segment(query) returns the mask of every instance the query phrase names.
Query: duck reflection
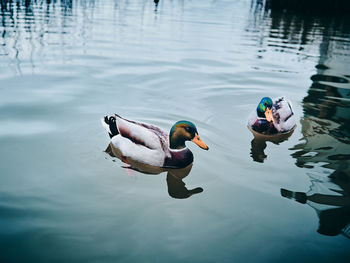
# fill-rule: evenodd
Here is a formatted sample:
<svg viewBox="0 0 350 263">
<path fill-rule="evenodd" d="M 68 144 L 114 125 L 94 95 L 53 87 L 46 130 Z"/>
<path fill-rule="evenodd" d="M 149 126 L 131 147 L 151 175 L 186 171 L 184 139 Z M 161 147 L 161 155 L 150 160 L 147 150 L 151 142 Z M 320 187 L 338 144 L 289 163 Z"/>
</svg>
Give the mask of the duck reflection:
<svg viewBox="0 0 350 263">
<path fill-rule="evenodd" d="M 277 145 L 287 140 L 293 133 L 295 129 L 296 128 L 293 129 L 289 132 L 281 134 L 271 135 L 266 135 L 260 134 L 256 132 L 248 127 L 249 131 L 250 129 L 254 136 L 254 137 L 252 141 L 251 142 L 251 150 L 250 154 L 252 158 L 255 162 L 258 162 L 263 163 L 267 156 L 264 151 L 265 150 L 267 146 L 267 142 L 269 142 L 273 143 Z"/>
<path fill-rule="evenodd" d="M 319 218 L 319 224 L 318 233 L 331 236 L 342 234 L 350 238 L 350 124 L 350 103 L 349 80 L 344 76 L 335 76 L 331 68 L 327 67 L 321 67 L 317 65 L 318 73 L 310 78 L 313 82 L 310 88 L 307 96 L 303 99 L 304 118 L 301 122 L 303 138 L 302 139 L 303 143 L 297 145 L 290 150 L 296 150 L 291 156 L 296 159 L 296 166 L 304 168 L 316 168 L 320 167 L 324 171 L 316 173 L 312 172 L 308 173 L 312 184 L 308 192 L 296 192 L 281 188 L 281 194 L 282 196 L 310 206 L 314 208 Z"/>
<path fill-rule="evenodd" d="M 193 163 L 184 168 L 178 169 L 174 169 L 157 167 L 141 163 L 134 160 L 130 158 L 122 156 L 121 152 L 110 143 L 105 151 L 112 157 L 116 157 L 128 165 L 123 168 L 134 170 L 141 173 L 148 174 L 159 174 L 165 172 L 167 172 L 166 182 L 167 180 L 168 193 L 172 198 L 181 199 L 189 198 L 191 196 L 203 192 L 203 189 L 200 187 L 188 190 L 186 186 L 182 179 L 188 176 L 192 168 Z"/>
</svg>

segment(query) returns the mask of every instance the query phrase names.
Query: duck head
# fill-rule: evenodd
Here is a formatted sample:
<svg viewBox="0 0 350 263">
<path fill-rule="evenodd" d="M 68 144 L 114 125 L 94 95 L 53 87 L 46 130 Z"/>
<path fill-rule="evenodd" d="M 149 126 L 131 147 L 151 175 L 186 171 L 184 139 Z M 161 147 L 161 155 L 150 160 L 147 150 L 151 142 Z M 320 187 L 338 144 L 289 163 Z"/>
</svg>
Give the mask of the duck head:
<svg viewBox="0 0 350 263">
<path fill-rule="evenodd" d="M 258 105 L 257 110 L 257 116 L 262 118 L 266 118 L 267 121 L 271 122 L 273 121 L 272 112 L 272 107 L 273 103 L 272 99 L 268 97 L 263 97 Z"/>
<path fill-rule="evenodd" d="M 209 148 L 200 138 L 197 131 L 196 127 L 192 122 L 186 121 L 177 121 L 172 127 L 169 134 L 170 148 L 173 149 L 182 149 L 186 147 L 185 142 L 187 141 L 191 141 L 198 145 L 199 147 L 203 149 L 208 150 Z"/>
</svg>

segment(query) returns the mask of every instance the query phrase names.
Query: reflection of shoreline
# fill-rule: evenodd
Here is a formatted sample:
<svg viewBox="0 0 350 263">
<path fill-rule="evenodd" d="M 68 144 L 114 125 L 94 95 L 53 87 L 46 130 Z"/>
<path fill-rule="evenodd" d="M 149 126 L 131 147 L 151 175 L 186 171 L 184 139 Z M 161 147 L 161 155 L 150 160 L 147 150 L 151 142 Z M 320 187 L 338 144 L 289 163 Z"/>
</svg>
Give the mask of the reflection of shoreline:
<svg viewBox="0 0 350 263">
<path fill-rule="evenodd" d="M 344 45 L 350 36 L 350 24 L 347 13 L 346 8 L 340 8 L 344 15 L 337 12 L 337 15 L 324 14 L 316 11 L 320 4 L 307 4 L 308 1 L 301 1 L 304 3 L 295 5 L 306 12 L 298 12 L 292 8 L 285 8 L 285 0 L 252 0 L 250 13 L 251 15 L 246 31 L 253 31 L 252 37 L 257 40 L 257 45 L 260 49 L 258 55 L 259 58 L 264 58 L 264 52 L 268 49 L 279 52 L 295 54 L 299 59 L 309 59 L 313 57 L 316 59 L 320 57 L 331 57 L 335 52 L 339 52 L 338 47 L 334 45 L 337 41 L 337 37 L 341 41 L 345 41 Z M 280 2 L 283 5 L 283 9 L 270 2 L 276 3 Z M 323 59 L 319 62 L 323 67 Z M 317 0 L 317 3 L 322 3 L 322 0 Z M 258 30 L 260 37 L 256 38 Z M 307 5 L 313 6 L 311 8 L 306 8 Z M 314 47 L 319 46 L 317 51 Z M 347 4 L 348 9 L 350 9 L 350 5 Z M 291 0 L 289 2 L 295 2 L 297 1 Z M 328 7 L 326 11 L 331 11 Z"/>
<path fill-rule="evenodd" d="M 350 12 L 350 8 L 348 0 L 307 0 L 309 1 L 301 0 L 265 0 L 267 7 L 271 9 L 285 11 L 289 11 L 301 13 L 306 14 L 314 13 L 323 14 L 335 13 L 336 14 L 347 14 Z"/>
<path fill-rule="evenodd" d="M 302 139 L 303 143 L 294 146 L 291 150 L 296 150 L 291 156 L 296 159 L 296 165 L 301 168 L 312 169 L 319 167 L 323 168 L 325 172 L 314 175 L 309 173 L 312 184 L 308 192 L 295 192 L 285 189 L 281 189 L 281 196 L 292 199 L 300 203 L 307 204 L 315 210 L 319 218 L 319 227 L 317 232 L 324 235 L 333 236 L 343 233 L 342 234 L 350 239 L 350 131 L 349 127 L 350 119 L 350 104 L 349 81 L 344 77 L 331 76 L 331 69 L 325 67 L 318 70 L 319 74 L 312 76 L 313 83 L 303 101 L 304 114 L 305 116 L 301 121 L 303 138 Z M 311 176 L 318 176 L 317 180 Z"/>
<path fill-rule="evenodd" d="M 319 227 L 317 232 L 324 235 L 333 236 L 337 235 L 341 233 L 350 239 L 350 196 L 346 192 L 342 191 L 337 191 L 333 190 L 334 194 L 313 193 L 313 189 L 309 189 L 311 193 L 295 192 L 281 188 L 281 195 L 286 198 L 292 199 L 298 202 L 303 204 L 307 204 L 311 207 L 315 209 L 319 217 Z M 332 176 L 335 177 L 334 173 Z"/>
<path fill-rule="evenodd" d="M 112 157 L 115 157 L 119 159 L 123 162 L 127 164 L 124 168 L 133 170 L 141 173 L 148 174 L 153 174 L 153 175 L 162 173 L 167 171 L 167 175 L 166 179 L 168 188 L 169 197 L 170 196 L 177 199 L 183 199 L 188 198 L 193 195 L 203 192 L 203 188 L 199 187 L 189 190 L 185 185 L 185 183 L 181 180 L 188 176 L 192 168 L 193 164 L 191 164 L 184 168 L 174 169 L 165 168 L 157 167 L 141 163 L 126 157 L 122 156 L 121 152 L 110 143 L 105 151 L 108 154 Z"/>
<path fill-rule="evenodd" d="M 2 40 L 1 46 L 3 51 L 1 52 L 9 61 L 7 66 L 19 75 L 22 75 L 22 65 L 27 63 L 31 66 L 31 70 L 34 71 L 36 67 L 35 62 L 35 56 L 42 56 L 42 51 L 50 45 L 64 45 L 64 36 L 67 30 L 72 30 L 77 31 L 76 24 L 72 27 L 71 19 L 73 15 L 72 9 L 73 5 L 72 0 L 50 1 L 51 0 L 41 1 L 34 0 L 28 1 L 1 0 L 0 3 L 0 25 L 2 28 L 1 36 Z"/>
</svg>

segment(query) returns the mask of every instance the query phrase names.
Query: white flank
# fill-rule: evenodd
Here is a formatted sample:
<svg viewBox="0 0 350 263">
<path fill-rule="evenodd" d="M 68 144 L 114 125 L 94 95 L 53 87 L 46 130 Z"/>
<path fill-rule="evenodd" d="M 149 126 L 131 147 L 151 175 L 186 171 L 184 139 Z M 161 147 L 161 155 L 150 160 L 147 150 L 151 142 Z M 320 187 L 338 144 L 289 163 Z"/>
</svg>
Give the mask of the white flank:
<svg viewBox="0 0 350 263">
<path fill-rule="evenodd" d="M 150 149 L 142 145 L 137 144 L 133 143 L 130 139 L 120 136 L 122 135 L 117 135 L 112 138 L 112 144 L 121 151 L 122 155 L 126 157 L 130 157 L 132 159 L 143 163 L 155 166 L 163 166 L 165 157 L 165 153 L 159 149 Z"/>
<path fill-rule="evenodd" d="M 144 127 L 127 121 L 118 117 L 116 117 L 117 125 L 119 130 L 123 129 L 127 130 L 131 137 L 136 138 L 140 141 L 141 141 L 150 148 L 153 149 L 162 150 L 162 149 L 159 138 L 155 133 L 148 129 Z"/>
<path fill-rule="evenodd" d="M 273 123 L 276 129 L 280 132 L 285 132 L 291 130 L 296 124 L 296 119 L 294 113 L 291 117 L 292 112 L 291 105 L 289 101 L 288 101 L 286 97 L 278 97 L 273 100 L 273 106 L 274 104 L 273 111 L 273 115 L 274 117 L 277 112 L 279 114 L 280 120 L 280 124 L 275 121 Z M 275 106 L 279 106 L 277 110 L 274 109 Z M 281 98 L 282 100 L 277 103 L 278 99 L 279 101 Z"/>
</svg>

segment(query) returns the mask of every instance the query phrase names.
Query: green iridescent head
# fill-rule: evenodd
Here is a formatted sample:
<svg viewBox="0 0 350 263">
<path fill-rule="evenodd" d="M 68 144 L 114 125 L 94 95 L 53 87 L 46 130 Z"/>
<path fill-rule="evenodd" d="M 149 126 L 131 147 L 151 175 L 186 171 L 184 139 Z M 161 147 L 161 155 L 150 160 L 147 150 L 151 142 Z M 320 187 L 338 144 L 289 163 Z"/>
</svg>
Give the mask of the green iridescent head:
<svg viewBox="0 0 350 263">
<path fill-rule="evenodd" d="M 197 129 L 195 125 L 191 122 L 183 120 L 176 122 L 172 127 L 170 131 L 169 137 L 170 147 L 172 149 L 182 149 L 186 147 L 185 142 L 187 141 L 191 141 L 195 143 L 200 147 L 206 150 L 208 150 L 209 149 L 207 145 L 199 138 Z"/>
<path fill-rule="evenodd" d="M 265 113 L 267 109 L 271 109 L 273 104 L 273 103 L 272 99 L 268 97 L 263 97 L 258 105 L 257 110 L 257 115 L 260 117 L 265 118 Z"/>
</svg>

